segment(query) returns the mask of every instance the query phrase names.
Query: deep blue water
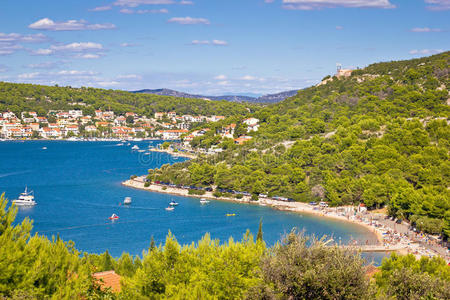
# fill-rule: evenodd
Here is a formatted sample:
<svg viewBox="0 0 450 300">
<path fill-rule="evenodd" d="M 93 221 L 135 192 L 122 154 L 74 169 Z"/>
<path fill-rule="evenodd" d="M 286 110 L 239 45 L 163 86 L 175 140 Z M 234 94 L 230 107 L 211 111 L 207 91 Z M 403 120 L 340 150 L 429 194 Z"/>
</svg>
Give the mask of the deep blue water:
<svg viewBox="0 0 450 300">
<path fill-rule="evenodd" d="M 196 242 L 208 231 L 214 239 L 227 240 L 230 236 L 239 241 L 248 228 L 256 235 L 260 219 L 263 220 L 264 240 L 271 246 L 294 227 L 319 237 L 326 235 L 344 243 L 352 239 L 357 239 L 363 242 L 376 239 L 362 227 L 343 222 L 307 215 L 279 211 L 266 207 L 218 201 L 202 206 L 196 198 L 181 197 L 138 190 L 125 187 L 119 184 L 133 174 L 141 175 L 146 173 L 148 169 L 183 160 L 183 158 L 175 159 L 164 153 L 153 153 L 147 156 L 131 151 L 131 146 L 137 144 L 142 149 L 147 148 L 149 144 L 155 145 L 159 142 L 134 142 L 129 146 L 116 146 L 117 142 L 29 141 L 25 142 L 0 142 L 0 193 L 4 192 L 9 200 L 16 199 L 26 186 L 34 192 L 37 205 L 30 208 L 19 208 L 17 222 L 27 217 L 34 220 L 33 232 L 51 237 L 58 234 L 65 240 L 73 240 L 79 250 L 94 253 L 100 253 L 107 250 L 114 256 L 118 256 L 125 251 L 135 255 L 141 254 L 143 249 L 147 249 L 152 235 L 156 242 L 163 242 L 170 229 L 181 244 Z M 169 212 L 164 209 L 172 199 L 180 204 L 174 211 Z M 127 196 L 132 197 L 133 203 L 129 208 L 118 204 Z M 121 218 L 113 223 L 107 219 L 114 212 Z M 226 213 L 236 213 L 236 217 L 226 217 Z M 379 262 L 381 255 L 375 255 L 374 259 Z"/>
</svg>

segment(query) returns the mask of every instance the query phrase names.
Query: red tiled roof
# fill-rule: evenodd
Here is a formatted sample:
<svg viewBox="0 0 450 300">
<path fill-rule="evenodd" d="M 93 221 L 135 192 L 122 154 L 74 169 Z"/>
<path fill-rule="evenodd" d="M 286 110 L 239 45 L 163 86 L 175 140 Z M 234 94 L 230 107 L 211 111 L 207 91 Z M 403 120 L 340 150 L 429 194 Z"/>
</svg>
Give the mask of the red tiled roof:
<svg viewBox="0 0 450 300">
<path fill-rule="evenodd" d="M 114 270 L 109 271 L 101 272 L 100 272 L 92 274 L 93 277 L 97 280 L 101 287 L 111 288 L 113 292 L 120 292 L 121 288 L 120 284 L 121 276 L 117 274 L 116 274 Z"/>
</svg>

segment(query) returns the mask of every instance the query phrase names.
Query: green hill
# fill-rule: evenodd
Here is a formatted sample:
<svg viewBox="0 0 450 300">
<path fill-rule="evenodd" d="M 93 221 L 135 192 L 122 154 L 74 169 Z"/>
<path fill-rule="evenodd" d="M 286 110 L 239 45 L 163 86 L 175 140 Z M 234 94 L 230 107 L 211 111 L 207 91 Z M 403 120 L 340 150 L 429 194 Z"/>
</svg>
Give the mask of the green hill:
<svg viewBox="0 0 450 300">
<path fill-rule="evenodd" d="M 210 130 L 208 134 L 194 139 L 193 144 L 198 147 L 221 146 L 227 150 L 213 157 L 204 157 L 191 161 L 150 171 L 149 178 L 173 183 L 204 186 L 216 185 L 218 189 L 246 191 L 256 195 L 260 193 L 291 198 L 297 201 L 309 201 L 322 198 L 333 206 L 364 203 L 370 208 L 388 207 L 389 214 L 398 218 L 411 220 L 418 228 L 433 233 L 444 233 L 447 238 L 450 234 L 450 171 L 449 152 L 450 148 L 449 103 L 449 51 L 438 55 L 412 60 L 374 64 L 364 69 L 354 71 L 350 77 L 344 78 L 333 77 L 326 83 L 300 91 L 297 95 L 278 104 L 265 107 L 250 116 L 260 119 L 259 131 L 251 133 L 253 139 L 241 146 L 234 145 L 232 140 L 222 139 L 215 134 L 216 130 Z M 235 137 L 247 131 L 237 116 L 221 124 L 211 125 L 215 128 L 234 122 L 236 125 Z"/>
<path fill-rule="evenodd" d="M 227 115 L 244 114 L 248 113 L 248 108 L 257 107 L 251 104 L 232 103 L 225 101 L 210 101 L 199 99 L 191 99 L 145 94 L 138 94 L 116 90 L 108 90 L 92 88 L 79 88 L 10 83 L 4 82 L 0 82 L 0 112 L 9 110 L 19 115 L 22 111 L 35 111 L 41 116 L 45 116 L 49 110 L 57 110 L 82 109 L 85 114 L 93 115 L 95 109 L 111 110 L 118 114 L 123 114 L 131 111 L 142 115 L 153 116 L 154 112 L 162 112 L 175 111 L 179 114 L 210 115 Z"/>
</svg>

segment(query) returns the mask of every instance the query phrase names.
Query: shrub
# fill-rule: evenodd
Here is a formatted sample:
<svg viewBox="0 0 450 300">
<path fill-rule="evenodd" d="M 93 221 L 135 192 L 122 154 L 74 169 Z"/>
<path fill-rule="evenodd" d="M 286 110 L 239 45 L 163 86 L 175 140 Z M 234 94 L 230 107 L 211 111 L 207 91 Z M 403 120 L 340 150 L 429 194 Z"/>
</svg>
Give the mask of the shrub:
<svg viewBox="0 0 450 300">
<path fill-rule="evenodd" d="M 188 192 L 189 195 L 203 195 L 206 193 L 204 192 L 206 191 L 202 190 L 189 189 Z"/>
</svg>

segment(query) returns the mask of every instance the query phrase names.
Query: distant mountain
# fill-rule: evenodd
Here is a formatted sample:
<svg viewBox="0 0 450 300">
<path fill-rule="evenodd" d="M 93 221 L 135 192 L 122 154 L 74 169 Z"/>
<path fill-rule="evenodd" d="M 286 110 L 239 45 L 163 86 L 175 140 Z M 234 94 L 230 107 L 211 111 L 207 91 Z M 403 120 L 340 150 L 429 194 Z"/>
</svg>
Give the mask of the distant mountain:
<svg viewBox="0 0 450 300">
<path fill-rule="evenodd" d="M 297 94 L 297 90 L 288 91 L 275 94 L 264 95 L 260 97 L 256 97 L 240 95 L 209 96 L 190 94 L 170 89 L 142 89 L 144 90 L 133 91 L 133 93 L 140 93 L 151 94 L 176 97 L 187 98 L 205 99 L 214 100 L 224 100 L 232 102 L 242 102 L 265 103 L 274 103 L 282 101 L 287 98 L 293 96 Z"/>
</svg>

